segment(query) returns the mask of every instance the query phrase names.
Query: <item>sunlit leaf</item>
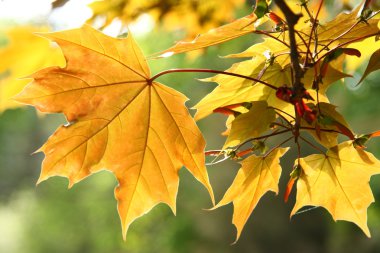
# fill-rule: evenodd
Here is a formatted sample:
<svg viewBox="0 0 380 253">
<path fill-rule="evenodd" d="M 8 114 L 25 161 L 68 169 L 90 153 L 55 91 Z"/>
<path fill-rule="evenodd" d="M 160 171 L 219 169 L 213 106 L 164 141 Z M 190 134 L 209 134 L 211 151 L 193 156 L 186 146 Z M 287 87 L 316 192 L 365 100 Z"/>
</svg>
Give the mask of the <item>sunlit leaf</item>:
<svg viewBox="0 0 380 253">
<path fill-rule="evenodd" d="M 346 69 L 347 69 L 352 72 L 353 71 L 357 71 L 360 67 L 365 65 L 367 64 L 369 59 L 374 52 L 380 49 L 380 41 L 376 41 L 374 37 L 371 37 L 360 42 L 351 44 L 350 47 L 352 47 L 358 49 L 362 54 L 361 58 L 351 57 L 347 58 L 346 63 Z"/>
<path fill-rule="evenodd" d="M 244 113 L 236 117 L 232 123 L 231 130 L 225 143 L 222 149 L 235 146 L 248 139 L 251 138 L 257 137 L 264 132 L 269 129 L 271 123 L 274 122 L 276 117 L 274 109 L 268 107 L 267 102 L 263 101 L 252 102 L 252 108 L 246 113 Z"/>
<path fill-rule="evenodd" d="M 252 155 L 241 162 L 241 167 L 238 172 L 236 177 L 222 199 L 213 209 L 229 204 L 232 201 L 234 206 L 233 223 L 237 230 L 236 242 L 239 238 L 243 229 L 243 228 L 252 212 L 257 205 L 262 196 L 269 191 L 275 192 L 278 195 L 278 184 L 281 173 L 281 168 L 279 162 L 280 158 L 287 152 L 288 148 L 277 148 L 271 152 L 268 156 L 260 156 Z"/>
<path fill-rule="evenodd" d="M 205 80 L 210 81 L 220 84 L 214 90 L 203 98 L 195 107 L 197 111 L 194 119 L 198 120 L 207 116 L 213 112 L 216 108 L 244 102 L 263 101 L 267 101 L 268 105 L 281 109 L 292 112 L 292 105 L 278 99 L 275 95 L 275 90 L 260 83 L 241 78 L 224 75 L 217 75 L 211 78 Z M 283 70 L 279 64 L 274 63 L 272 66 L 268 67 L 264 74 L 262 75 L 261 80 L 269 83 L 277 87 L 280 87 L 291 82 L 291 74 L 289 70 Z M 265 61 L 260 58 L 253 58 L 255 59 L 245 61 L 235 64 L 229 69 L 226 71 L 236 73 L 255 78 L 257 78 L 260 73 L 265 66 Z"/>
<path fill-rule="evenodd" d="M 360 150 L 354 148 L 351 141 L 347 141 L 329 150 L 326 154 L 315 154 L 301 159 L 300 163 L 303 170 L 297 182 L 297 193 L 296 202 L 291 214 L 292 216 L 300 209 L 305 206 L 320 206 L 326 208 L 330 213 L 334 220 L 343 220 L 350 221 L 358 225 L 369 238 L 370 234 L 367 224 L 367 209 L 374 200 L 369 184 L 370 176 L 380 173 L 380 161 L 375 158 L 371 153 Z"/>
<path fill-rule="evenodd" d="M 104 170 L 112 171 L 120 184 L 115 190 L 124 236 L 132 222 L 162 202 L 168 204 L 175 214 L 176 206 L 176 197 L 179 183 L 178 170 L 184 165 L 206 187 L 213 200 L 213 195 L 205 166 L 204 153 L 205 142 L 199 130 L 184 105 L 186 97 L 180 93 L 159 83 L 150 81 L 150 71 L 141 50 L 130 35 L 125 39 L 115 39 L 107 36 L 86 25 L 78 29 L 43 35 L 58 43 L 65 55 L 68 64 L 65 68 L 53 67 L 44 69 L 32 75 L 33 80 L 16 99 L 21 102 L 33 105 L 43 112 L 63 112 L 70 124 L 59 128 L 40 149 L 46 155 L 38 183 L 52 176 L 60 176 L 67 177 L 71 186 L 97 171 Z"/>
<path fill-rule="evenodd" d="M 203 48 L 222 43 L 235 38 L 251 33 L 255 30 L 255 22 L 257 18 L 255 14 L 251 14 L 223 26 L 212 29 L 205 33 L 201 34 L 191 41 L 181 41 L 172 47 L 161 52 L 157 53 L 157 57 L 167 57 L 176 54 L 186 52 Z"/>
<path fill-rule="evenodd" d="M 4 47 L 0 47 L 0 112 L 8 108 L 20 106 L 20 104 L 15 102 L 12 98 L 22 90 L 29 81 L 21 78 L 23 78 L 41 68 L 53 65 L 64 65 L 64 59 L 59 48 L 52 46 L 49 41 L 33 34 L 35 32 L 45 32 L 49 30 L 45 27 L 36 27 L 28 26 L 24 27 L 20 26 L 4 31 L 4 34 L 7 38 L 7 43 Z"/>
<path fill-rule="evenodd" d="M 331 45 L 335 45 L 344 43 L 351 44 L 347 42 L 354 40 L 359 41 L 360 38 L 364 38 L 369 35 L 378 33 L 379 31 L 378 25 L 379 19 L 371 19 L 367 21 L 367 23 L 358 21 L 361 5 L 359 6 L 349 13 L 341 13 L 331 21 L 321 25 L 318 28 L 318 43 L 323 44 L 330 43 Z M 336 40 L 336 42 L 332 43 L 332 40 Z"/>
<path fill-rule="evenodd" d="M 270 38 L 265 38 L 263 42 L 255 44 L 250 47 L 246 50 L 240 53 L 232 54 L 225 56 L 227 58 L 241 58 L 248 57 L 246 58 L 256 57 L 260 57 L 264 59 L 268 59 L 272 56 L 275 57 L 275 61 L 283 67 L 287 66 L 290 62 L 290 51 L 289 47 L 282 43 L 277 40 Z"/>
<path fill-rule="evenodd" d="M 380 49 L 379 49 L 373 53 L 370 58 L 366 69 L 363 75 L 360 80 L 357 84 L 358 85 L 371 73 L 375 71 L 380 69 Z"/>
</svg>

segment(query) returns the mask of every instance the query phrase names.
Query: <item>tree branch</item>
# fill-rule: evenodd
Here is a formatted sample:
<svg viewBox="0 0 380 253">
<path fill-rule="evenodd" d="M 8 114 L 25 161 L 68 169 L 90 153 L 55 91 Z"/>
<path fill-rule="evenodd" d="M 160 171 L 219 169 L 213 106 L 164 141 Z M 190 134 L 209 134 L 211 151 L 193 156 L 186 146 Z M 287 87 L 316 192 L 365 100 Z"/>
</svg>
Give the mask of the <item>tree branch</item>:
<svg viewBox="0 0 380 253">
<path fill-rule="evenodd" d="M 301 16 L 301 15 L 294 14 L 292 11 L 285 2 L 284 0 L 274 0 L 277 5 L 281 10 L 285 16 L 288 25 L 288 29 L 290 46 L 291 53 L 290 53 L 292 65 L 294 70 L 294 81 L 293 86 L 297 93 L 297 90 L 301 90 L 303 87 L 301 80 L 304 76 L 304 72 L 302 68 L 300 67 L 298 51 L 297 50 L 297 45 L 295 37 L 295 30 L 294 28 L 298 21 Z"/>
</svg>

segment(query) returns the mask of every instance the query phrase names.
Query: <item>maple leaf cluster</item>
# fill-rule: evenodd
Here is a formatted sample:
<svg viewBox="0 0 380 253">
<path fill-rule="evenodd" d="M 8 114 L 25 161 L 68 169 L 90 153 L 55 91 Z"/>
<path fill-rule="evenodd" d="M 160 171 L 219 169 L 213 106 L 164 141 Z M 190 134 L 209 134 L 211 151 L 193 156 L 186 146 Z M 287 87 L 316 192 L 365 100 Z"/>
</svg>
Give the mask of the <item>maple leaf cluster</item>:
<svg viewBox="0 0 380 253">
<path fill-rule="evenodd" d="M 63 113 L 70 124 L 59 127 L 40 149 L 45 155 L 38 183 L 52 176 L 67 177 L 71 186 L 99 170 L 108 170 L 114 173 L 119 183 L 115 190 L 124 238 L 131 223 L 160 203 L 167 203 L 175 213 L 179 180 L 178 172 L 183 165 L 206 187 L 214 204 L 214 197 L 205 165 L 205 156 L 215 156 L 216 162 L 228 159 L 243 159 L 235 179 L 221 200 L 213 208 L 217 208 L 232 202 L 234 206 L 233 223 L 237 229 L 237 241 L 246 222 L 262 196 L 269 191 L 279 193 L 278 183 L 281 175 L 280 159 L 289 149 L 286 145 L 291 141 L 295 142 L 299 155 L 295 162 L 284 197 L 286 202 L 295 183 L 297 190 L 296 200 L 291 216 L 305 206 L 323 206 L 335 219 L 350 221 L 358 225 L 366 235 L 371 236 L 367 224 L 367 208 L 374 200 L 369 184 L 370 176 L 380 173 L 380 161 L 364 149 L 367 140 L 380 135 L 379 132 L 357 136 L 326 95 L 326 90 L 336 81 L 350 76 L 343 71 L 343 62 L 350 58 L 361 56 L 361 51 L 353 46 L 364 39 L 373 44 L 380 33 L 378 12 L 371 9 L 370 1 L 365 1 L 349 13 L 341 13 L 331 21 L 324 23 L 318 19 L 324 1 L 319 1 L 315 12 L 310 12 L 307 1 L 299 1 L 308 22 L 299 23 L 300 15 L 293 12 L 283 0 L 275 1 L 283 15 L 270 10 L 268 1 L 258 1 L 253 13 L 200 35 L 190 42 L 182 41 L 170 48 L 154 55 L 149 59 L 165 57 L 211 46 L 248 34 L 254 33 L 264 37 L 264 41 L 253 45 L 243 52 L 226 57 L 247 59 L 232 65 L 227 71 L 204 69 L 181 69 L 167 70 L 152 76 L 146 60 L 130 33 L 124 40 L 109 37 L 87 25 L 77 29 L 43 35 L 60 45 L 66 59 L 66 66 L 45 68 L 32 75 L 33 81 L 16 97 L 17 101 L 32 105 L 42 112 Z M 175 72 L 204 72 L 218 74 L 202 81 L 218 83 L 217 87 L 196 105 L 195 121 L 216 113 L 227 114 L 225 137 L 226 141 L 221 150 L 205 151 L 205 140 L 184 104 L 187 99 L 184 95 L 156 81 L 159 76 Z M 379 68 L 379 49 L 373 53 L 362 79 Z M 306 157 L 300 157 L 300 150 L 305 145 L 313 147 L 317 153 Z M 275 136 L 281 141 L 272 146 L 266 141 Z M 338 143 L 338 135 L 342 135 L 350 140 Z M 305 133 L 310 134 L 314 141 L 305 138 Z"/>
</svg>

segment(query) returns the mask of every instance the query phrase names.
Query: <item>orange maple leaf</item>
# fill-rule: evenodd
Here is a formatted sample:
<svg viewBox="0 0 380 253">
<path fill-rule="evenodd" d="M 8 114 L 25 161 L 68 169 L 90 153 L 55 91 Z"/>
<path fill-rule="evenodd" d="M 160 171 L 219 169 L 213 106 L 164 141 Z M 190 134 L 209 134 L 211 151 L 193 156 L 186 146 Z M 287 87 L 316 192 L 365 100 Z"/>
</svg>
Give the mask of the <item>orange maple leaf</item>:
<svg viewBox="0 0 380 253">
<path fill-rule="evenodd" d="M 118 209 L 122 224 L 124 238 L 131 223 L 161 202 L 168 204 L 175 214 L 176 208 L 176 197 L 179 183 L 178 172 L 183 165 L 207 188 L 212 199 L 214 199 L 205 166 L 204 153 L 205 142 L 199 130 L 184 104 L 187 99 L 184 95 L 176 91 L 150 79 L 150 71 L 144 56 L 131 35 L 124 39 L 116 39 L 107 36 L 87 25 L 78 29 L 42 35 L 58 43 L 66 56 L 67 66 L 63 68 L 57 67 L 46 68 L 32 75 L 33 81 L 16 97 L 18 101 L 32 105 L 44 112 L 64 113 L 70 125 L 59 127 L 56 131 L 40 149 L 46 156 L 43 162 L 41 174 L 38 183 L 52 176 L 61 176 L 69 178 L 69 187 L 99 170 L 109 170 L 114 173 L 119 183 L 115 190 L 115 195 L 118 202 Z"/>
</svg>

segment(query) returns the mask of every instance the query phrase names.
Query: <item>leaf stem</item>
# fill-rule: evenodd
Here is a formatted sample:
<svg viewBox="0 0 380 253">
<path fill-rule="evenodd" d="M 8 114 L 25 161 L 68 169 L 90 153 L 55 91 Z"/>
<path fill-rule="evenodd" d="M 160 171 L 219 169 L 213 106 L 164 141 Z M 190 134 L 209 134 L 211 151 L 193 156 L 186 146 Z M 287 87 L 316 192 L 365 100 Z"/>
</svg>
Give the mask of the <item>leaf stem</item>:
<svg viewBox="0 0 380 253">
<path fill-rule="evenodd" d="M 276 132 L 266 135 L 261 136 L 259 137 L 251 138 L 239 144 L 235 149 L 236 150 L 240 149 L 242 146 L 249 142 L 256 140 L 264 139 L 270 137 L 282 134 L 288 132 L 292 131 L 290 129 L 286 129 L 281 131 Z"/>
<path fill-rule="evenodd" d="M 293 126 L 288 127 L 290 126 L 284 126 L 286 125 L 276 122 L 275 122 L 270 123 L 274 126 L 278 126 L 283 128 L 291 130 L 291 127 Z"/>
<path fill-rule="evenodd" d="M 261 30 L 257 30 L 253 32 L 257 34 L 262 34 L 267 36 L 283 44 L 287 47 L 290 48 L 290 45 L 284 41 L 279 39 L 280 38 L 276 37 L 269 33 L 265 31 Z"/>
<path fill-rule="evenodd" d="M 154 80 L 163 75 L 174 73 L 192 72 L 197 73 L 209 73 L 220 74 L 238 77 L 260 83 L 272 89 L 277 90 L 277 87 L 264 81 L 248 76 L 230 72 L 222 71 L 210 69 L 190 68 L 185 68 L 183 69 L 171 69 L 163 71 L 155 75 L 148 80 L 149 83 L 153 82 Z"/>
<path fill-rule="evenodd" d="M 293 136 L 292 136 L 288 138 L 283 141 L 279 144 L 274 147 L 265 154 L 264 157 L 266 157 L 271 154 L 274 150 L 278 148 L 293 138 Z"/>
<path fill-rule="evenodd" d="M 380 35 L 380 32 L 375 32 L 377 33 L 374 33 L 357 38 L 350 40 L 338 45 L 332 49 L 330 50 L 320 57 L 318 59 L 315 63 L 317 64 L 319 62 L 324 59 L 324 57 L 333 51 L 344 46 L 348 44 L 350 44 L 354 42 L 363 40 L 370 37 Z"/>
<path fill-rule="evenodd" d="M 269 109 L 275 109 L 273 110 L 278 111 L 292 118 L 293 119 L 295 119 L 295 117 L 288 113 L 278 108 L 272 107 L 273 106 L 268 106 Z"/>
<path fill-rule="evenodd" d="M 301 136 L 299 136 L 301 140 L 302 140 L 310 146 L 317 150 L 323 154 L 326 152 L 324 151 L 309 141 L 303 137 Z"/>
<path fill-rule="evenodd" d="M 327 43 L 319 52 L 321 52 L 326 49 L 334 42 L 338 40 L 344 36 L 345 35 L 349 33 L 354 27 L 360 23 L 360 21 L 358 21 L 351 26 L 351 27 L 341 34 Z"/>
<path fill-rule="evenodd" d="M 336 130 L 330 129 L 320 129 L 320 131 L 325 132 L 330 132 L 335 133 L 342 134 L 342 133 Z M 300 127 L 301 130 L 315 130 L 315 128 L 311 127 Z"/>
<path fill-rule="evenodd" d="M 316 16 L 314 19 L 311 15 L 312 23 L 313 21 L 311 31 L 309 38 L 309 41 L 307 47 L 308 52 L 310 52 L 310 56 L 312 60 L 314 57 L 314 56 L 311 52 L 310 48 L 313 35 L 312 37 L 312 34 L 316 35 L 315 36 L 315 45 L 314 54 L 318 53 L 316 52 L 318 43 L 318 37 L 316 28 L 317 28 L 318 23 L 318 18 L 323 2 L 323 0 L 321 0 L 316 14 Z M 306 54 L 305 63 L 306 64 L 307 62 L 307 56 Z M 308 10 L 306 5 L 305 4 L 305 9 L 307 9 Z"/>
<path fill-rule="evenodd" d="M 319 53 L 328 48 L 331 44 L 337 40 L 338 40 L 349 33 L 354 28 L 363 21 L 358 20 L 360 21 L 355 22 L 351 27 L 341 34 L 337 36 L 337 37 L 326 44 L 318 53 Z M 366 20 L 369 20 L 375 16 L 380 12 L 380 10 L 378 11 L 377 11 Z M 339 45 L 335 48 L 339 48 L 341 46 L 345 45 L 345 43 L 341 44 L 343 45 Z M 380 34 L 378 33 L 370 36 L 367 36 L 369 37 L 374 36 Z M 360 40 L 360 38 L 355 38 L 353 41 Z M 368 37 L 366 36 L 362 36 L 361 38 L 366 38 Z M 331 51 L 330 49 L 329 53 Z M 326 55 L 325 53 L 324 57 Z M 350 43 L 352 43 L 351 41 Z M 322 56 L 321 58 L 323 58 Z"/>
</svg>

